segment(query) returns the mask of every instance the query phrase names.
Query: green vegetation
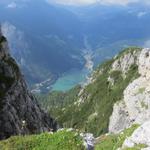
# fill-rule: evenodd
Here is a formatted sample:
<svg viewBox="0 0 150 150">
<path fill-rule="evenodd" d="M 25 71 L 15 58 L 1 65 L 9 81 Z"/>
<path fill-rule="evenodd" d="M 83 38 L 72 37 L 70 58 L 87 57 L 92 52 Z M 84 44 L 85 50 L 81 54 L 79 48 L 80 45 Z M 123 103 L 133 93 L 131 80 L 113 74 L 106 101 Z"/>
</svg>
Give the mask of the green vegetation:
<svg viewBox="0 0 150 150">
<path fill-rule="evenodd" d="M 39 135 L 21 136 L 12 137 L 7 140 L 1 141 L 0 144 L 0 149 L 3 150 L 85 150 L 85 146 L 84 148 L 82 139 L 77 132 L 73 131 L 62 130 L 64 131 L 59 131 L 53 134 L 48 133 L 44 133 Z"/>
<path fill-rule="evenodd" d="M 51 116 L 52 116 L 58 120 L 57 118 L 62 115 L 62 111 L 64 107 L 69 105 L 71 104 L 77 99 L 78 95 L 79 92 L 81 88 L 80 86 L 76 86 L 76 87 L 72 89 L 68 92 L 64 92 L 54 91 L 46 95 L 36 95 L 37 98 L 42 107 L 46 109 L 47 110 L 49 110 Z M 59 122 L 60 124 L 62 123 L 60 122 Z"/>
<path fill-rule="evenodd" d="M 43 107 L 46 108 L 47 106 L 47 108 L 51 107 L 50 108 L 55 106 L 60 107 L 58 106 L 63 107 L 71 103 L 71 101 L 72 103 L 74 99 L 76 99 L 78 95 L 76 94 L 80 91 L 81 87 L 80 86 L 76 86 L 76 87 L 72 89 L 68 92 L 64 92 L 54 91 L 46 95 L 36 95 L 36 96 Z"/>
<path fill-rule="evenodd" d="M 78 129 L 82 131 L 94 133 L 95 136 L 98 136 L 102 134 L 107 133 L 108 129 L 109 119 L 112 113 L 114 104 L 115 103 L 123 99 L 123 92 L 128 85 L 139 76 L 138 71 L 138 66 L 135 64 L 131 65 L 129 70 L 125 75 L 120 71 L 112 71 L 112 65 L 114 61 L 120 58 L 128 52 L 133 53 L 138 51 L 142 49 L 138 48 L 129 48 L 124 51 L 120 53 L 117 57 L 106 62 L 102 64 L 95 70 L 93 74 L 94 82 L 85 87 L 85 88 L 80 97 L 78 96 L 79 90 L 74 90 L 73 98 L 72 100 L 72 95 L 69 99 L 68 103 L 65 103 L 65 99 L 62 100 L 65 105 L 51 105 L 51 103 L 49 103 L 49 97 L 47 97 L 47 101 L 46 105 L 48 106 L 52 106 L 56 108 L 58 108 L 53 111 L 54 112 L 50 111 L 57 119 L 57 121 L 65 127 L 72 127 Z M 110 77 L 114 80 L 114 84 L 112 85 L 108 80 L 109 76 Z M 76 103 L 80 98 L 84 102 L 80 104 Z M 58 97 L 61 97 L 61 94 L 58 94 Z M 61 100 L 60 100 L 56 102 L 62 102 Z M 66 94 L 69 95 L 70 91 Z M 55 97 L 57 98 L 56 93 Z"/>
<path fill-rule="evenodd" d="M 117 58 L 121 57 L 126 54 L 129 53 L 134 54 L 134 52 L 138 52 L 139 50 L 139 52 L 143 49 L 139 47 L 130 47 L 128 48 L 127 48 L 120 52 L 118 56 L 117 57 Z"/>
<path fill-rule="evenodd" d="M 114 103 L 121 100 L 123 97 L 123 92 L 127 85 L 136 78 L 138 77 L 137 68 L 137 66 L 131 66 L 130 70 L 127 74 L 125 80 L 122 76 L 121 72 L 117 71 L 113 72 L 110 73 L 110 66 L 109 61 L 106 65 L 104 63 L 103 72 L 101 75 L 97 77 L 97 80 L 93 83 L 88 85 L 84 91 L 83 95 L 82 96 L 85 101 L 84 103 L 78 106 L 77 106 L 73 104 L 66 107 L 65 106 L 65 110 L 60 114 L 59 119 L 58 121 L 62 123 L 65 127 L 72 127 L 81 129 L 81 130 L 90 132 L 95 134 L 95 136 L 99 136 L 99 135 L 107 132 L 109 121 L 109 119 L 112 113 Z M 115 82 L 114 86 L 110 86 L 108 79 L 109 76 L 113 76 L 115 80 Z M 93 119 L 91 119 L 91 115 L 97 113 Z"/>
<path fill-rule="evenodd" d="M 145 90 L 145 88 L 141 88 L 138 90 L 138 94 L 143 94 Z"/>
<path fill-rule="evenodd" d="M 125 148 L 122 150 L 141 150 L 143 148 L 147 148 L 147 145 L 143 144 L 139 144 L 137 145 L 133 146 L 135 147 L 129 148 Z"/>
<path fill-rule="evenodd" d="M 126 138 L 131 136 L 132 134 L 135 130 L 136 129 L 140 126 L 138 125 L 133 125 L 131 128 L 127 129 L 126 129 L 122 132 L 119 134 L 113 134 L 102 136 L 100 138 L 96 145 L 95 150 L 116 150 L 120 147 L 121 147 Z M 137 149 L 132 149 L 135 150 L 139 150 Z M 126 150 L 128 150 L 127 148 Z"/>
<path fill-rule="evenodd" d="M 141 103 L 141 107 L 147 109 L 148 109 L 148 104 L 144 104 L 146 103 L 143 101 Z"/>
</svg>

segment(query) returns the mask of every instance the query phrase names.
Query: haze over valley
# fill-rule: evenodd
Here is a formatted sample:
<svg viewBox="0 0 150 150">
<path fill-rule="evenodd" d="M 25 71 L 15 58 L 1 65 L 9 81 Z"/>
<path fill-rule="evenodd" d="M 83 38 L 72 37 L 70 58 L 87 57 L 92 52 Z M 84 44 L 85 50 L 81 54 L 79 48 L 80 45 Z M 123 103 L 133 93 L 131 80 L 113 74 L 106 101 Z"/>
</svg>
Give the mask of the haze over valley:
<svg viewBox="0 0 150 150">
<path fill-rule="evenodd" d="M 44 0 L 0 0 L 0 150 L 150 150 L 150 0 Z"/>
</svg>

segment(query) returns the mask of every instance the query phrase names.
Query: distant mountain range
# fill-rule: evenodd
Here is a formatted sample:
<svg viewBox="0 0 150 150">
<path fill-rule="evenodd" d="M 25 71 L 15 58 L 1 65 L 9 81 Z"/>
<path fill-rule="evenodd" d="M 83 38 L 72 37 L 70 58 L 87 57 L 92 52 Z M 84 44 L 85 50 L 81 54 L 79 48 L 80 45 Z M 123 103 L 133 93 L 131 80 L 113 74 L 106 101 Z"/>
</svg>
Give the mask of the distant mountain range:
<svg viewBox="0 0 150 150">
<path fill-rule="evenodd" d="M 136 45 L 149 47 L 150 32 L 149 28 L 150 24 L 150 12 L 148 8 L 137 5 L 130 5 L 126 7 L 116 6 L 108 6 L 94 5 L 83 7 L 70 7 L 58 5 L 51 5 L 44 1 L 40 0 L 37 1 L 33 0 L 31 1 L 17 1 L 14 3 L 9 3 L 9 1 L 0 4 L 1 13 L 0 14 L 0 21 L 2 24 L 4 34 L 7 36 L 13 54 L 18 62 L 21 66 L 27 80 L 31 86 L 37 83 L 40 83 L 48 80 L 50 85 L 54 83 L 60 77 L 65 73 L 73 69 L 83 70 L 86 62 L 84 55 L 83 50 L 92 51 L 92 59 L 95 66 L 104 60 L 113 56 L 124 47 Z"/>
</svg>

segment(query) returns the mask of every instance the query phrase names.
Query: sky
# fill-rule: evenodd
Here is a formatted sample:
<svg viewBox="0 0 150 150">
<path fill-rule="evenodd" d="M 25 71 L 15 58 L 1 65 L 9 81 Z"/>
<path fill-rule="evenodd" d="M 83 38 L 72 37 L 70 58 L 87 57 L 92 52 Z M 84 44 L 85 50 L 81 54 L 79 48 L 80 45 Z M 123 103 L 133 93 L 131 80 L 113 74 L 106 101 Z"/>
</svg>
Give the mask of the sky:
<svg viewBox="0 0 150 150">
<path fill-rule="evenodd" d="M 42 1 L 46 1 L 50 3 L 54 3 L 66 5 L 76 5 L 80 6 L 89 5 L 97 3 L 104 5 L 118 5 L 127 6 L 128 4 L 137 3 L 145 4 L 148 5 L 146 4 L 150 5 L 150 0 L 44 0 Z M 3 3 L 7 3 L 9 8 L 14 8 L 16 7 L 18 2 L 21 3 L 19 2 L 24 2 L 33 1 L 31 0 L 0 0 L 0 4 Z"/>
<path fill-rule="evenodd" d="M 97 3 L 105 5 L 121 5 L 125 6 L 129 4 L 136 3 L 138 3 L 147 4 L 145 5 L 150 4 L 150 0 L 46 0 L 49 1 L 51 3 L 55 3 L 67 5 L 88 5 L 92 4 Z"/>
</svg>

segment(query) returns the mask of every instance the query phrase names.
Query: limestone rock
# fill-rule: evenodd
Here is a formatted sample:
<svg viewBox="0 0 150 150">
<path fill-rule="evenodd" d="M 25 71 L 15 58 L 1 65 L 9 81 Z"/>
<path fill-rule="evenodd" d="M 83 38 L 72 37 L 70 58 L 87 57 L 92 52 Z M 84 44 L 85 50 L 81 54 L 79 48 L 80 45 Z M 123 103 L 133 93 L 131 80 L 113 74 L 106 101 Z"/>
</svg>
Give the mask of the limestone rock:
<svg viewBox="0 0 150 150">
<path fill-rule="evenodd" d="M 113 109 L 113 113 L 111 117 L 110 118 L 109 131 L 114 133 L 118 133 L 122 131 L 124 129 L 130 126 L 131 124 L 129 116 L 127 111 L 127 107 L 125 105 L 123 101 L 119 103 L 117 103 L 115 104 Z"/>
<path fill-rule="evenodd" d="M 146 77 L 148 80 L 150 77 L 150 49 L 148 48 L 144 48 L 146 49 L 143 49 L 139 58 L 139 73 L 140 73 L 142 77 Z"/>
<path fill-rule="evenodd" d="M 80 135 L 84 140 L 84 144 L 87 150 L 94 150 L 95 139 L 93 135 L 94 134 L 88 133 L 84 133 L 86 134 L 81 133 Z"/>
<path fill-rule="evenodd" d="M 122 72 L 124 74 L 129 71 L 129 70 L 131 66 L 131 65 L 139 63 L 138 62 L 138 60 L 140 51 L 136 51 L 136 50 L 133 52 L 129 52 L 125 54 L 123 54 L 120 58 L 115 60 L 112 66 L 112 70 L 115 71 L 113 70 L 118 70 Z"/>
<path fill-rule="evenodd" d="M 123 100 L 118 103 L 120 104 L 116 104 L 114 107 L 112 115 L 110 119 L 109 130 L 111 132 L 116 133 L 123 129 L 127 128 L 134 123 L 137 124 L 142 124 L 150 118 L 150 54 L 150 49 L 143 49 L 140 54 L 139 59 L 138 65 L 140 77 L 128 85 L 124 92 L 124 96 Z"/>
<path fill-rule="evenodd" d="M 131 137 L 130 137 L 125 140 L 123 145 L 122 148 L 128 147 L 131 148 L 135 146 L 135 145 L 144 144 L 146 147 L 147 145 L 147 148 L 143 148 L 143 150 L 147 150 L 150 149 L 150 121 L 149 121 L 147 122 L 146 122 L 141 126 L 137 129 L 135 130 Z"/>
</svg>

